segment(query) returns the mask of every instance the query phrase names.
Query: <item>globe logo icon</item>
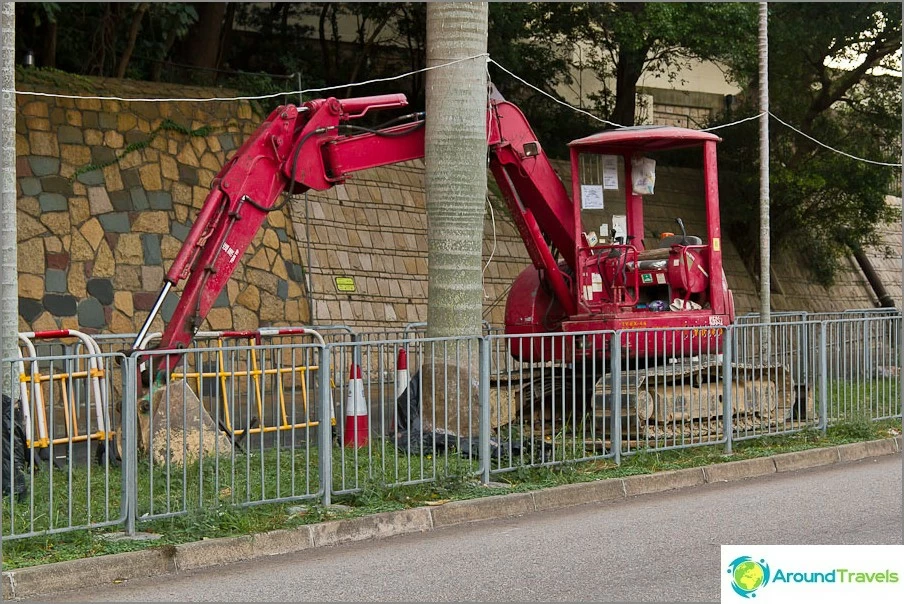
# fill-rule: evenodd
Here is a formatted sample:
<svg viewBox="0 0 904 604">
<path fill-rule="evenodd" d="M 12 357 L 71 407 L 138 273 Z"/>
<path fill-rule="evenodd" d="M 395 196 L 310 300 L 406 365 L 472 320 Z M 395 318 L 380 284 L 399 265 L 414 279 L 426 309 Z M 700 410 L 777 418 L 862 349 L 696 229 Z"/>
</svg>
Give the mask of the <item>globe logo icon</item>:
<svg viewBox="0 0 904 604">
<path fill-rule="evenodd" d="M 764 559 L 757 561 L 748 556 L 741 556 L 732 561 L 729 565 L 727 572 L 731 577 L 733 591 L 744 598 L 751 598 L 756 597 L 756 591 L 768 584 L 770 577 L 770 570 Z"/>
</svg>

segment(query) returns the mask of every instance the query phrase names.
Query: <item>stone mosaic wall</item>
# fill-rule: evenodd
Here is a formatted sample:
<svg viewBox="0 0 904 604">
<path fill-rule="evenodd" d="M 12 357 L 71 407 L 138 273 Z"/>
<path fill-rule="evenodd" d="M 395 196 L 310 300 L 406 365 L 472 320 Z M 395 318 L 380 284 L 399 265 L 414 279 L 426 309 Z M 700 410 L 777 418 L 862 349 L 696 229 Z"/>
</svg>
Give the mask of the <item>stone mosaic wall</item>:
<svg viewBox="0 0 904 604">
<path fill-rule="evenodd" d="M 162 281 L 207 194 L 213 177 L 230 155 L 262 120 L 247 103 L 128 103 L 113 101 L 59 99 L 18 95 L 17 132 L 20 330 L 78 328 L 90 332 L 135 333 L 149 312 Z M 344 324 L 360 330 L 395 329 L 427 319 L 427 223 L 422 160 L 365 171 L 332 190 L 295 197 L 281 212 L 272 212 L 203 326 L 209 329 L 250 329 L 265 325 Z M 776 257 L 776 273 L 786 292 L 772 296 L 775 309 L 839 310 L 873 306 L 875 298 L 855 265 L 840 273 L 837 285 L 826 289 L 805 280 L 794 258 Z M 508 287 L 529 261 L 519 236 L 502 211 L 485 221 L 485 320 L 501 326 Z M 652 231 L 674 231 L 674 217 L 682 216 L 691 232 L 703 231 L 700 179 L 688 171 L 662 169 L 657 177 L 655 202 L 647 205 L 646 216 Z M 211 97 L 223 91 L 83 78 L 94 87 L 77 93 L 136 96 Z M 725 268 L 739 314 L 758 309 L 758 290 L 732 244 L 724 242 Z M 871 252 L 893 296 L 900 298 L 900 267 L 900 237 L 895 249 Z M 206 126 L 212 130 L 203 137 L 157 129 L 167 118 L 190 130 Z M 78 173 L 85 166 L 110 163 L 129 146 L 145 140 L 150 144 L 101 169 Z M 153 328 L 159 331 L 173 310 L 174 298 L 167 301 Z M 355 292 L 341 291 L 335 277 L 353 278 Z M 30 83 L 18 89 L 53 92 L 61 88 Z M 623 203 L 607 201 L 607 212 L 623 212 Z M 312 291 L 307 293 L 304 267 L 310 264 Z M 567 163 L 555 164 L 567 185 Z M 892 244 L 900 225 L 888 227 Z"/>
<path fill-rule="evenodd" d="M 165 268 L 169 267 L 208 193 L 211 182 L 228 157 L 261 121 L 247 102 L 186 103 L 142 103 L 42 97 L 21 94 L 17 96 L 18 259 L 20 292 L 20 330 L 76 328 L 89 332 L 135 332 L 147 316 L 162 285 Z M 296 244 L 290 235 L 288 211 L 270 213 L 267 226 L 257 236 L 247 258 L 207 318 L 210 329 L 251 328 L 270 324 L 303 323 L 308 315 L 302 292 L 303 272 Z M 222 91 L 84 78 L 91 87 L 76 94 L 141 97 L 213 97 Z M 159 330 L 172 313 L 176 298 L 169 298 L 152 329 Z M 58 92 L 56 87 L 33 84 L 16 84 L 19 91 Z M 186 131 L 208 128 L 202 137 L 164 128 L 171 123 Z"/>
</svg>

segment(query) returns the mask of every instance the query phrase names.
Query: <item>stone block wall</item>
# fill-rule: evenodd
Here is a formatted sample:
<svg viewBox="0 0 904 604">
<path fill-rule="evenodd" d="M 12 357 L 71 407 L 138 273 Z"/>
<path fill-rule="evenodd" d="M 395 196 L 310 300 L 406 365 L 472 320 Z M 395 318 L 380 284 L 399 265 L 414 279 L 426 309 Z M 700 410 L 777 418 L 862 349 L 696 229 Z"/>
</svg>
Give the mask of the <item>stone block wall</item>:
<svg viewBox="0 0 904 604">
<path fill-rule="evenodd" d="M 18 95 L 17 100 L 17 156 L 20 330 L 76 328 L 91 332 L 133 333 L 139 328 L 152 306 L 167 271 L 206 197 L 216 172 L 263 119 L 246 102 L 138 103 Z M 272 212 L 209 315 L 204 329 L 251 329 L 266 325 L 345 324 L 360 330 L 400 330 L 405 324 L 427 320 L 427 229 L 423 161 L 417 160 L 362 172 L 332 190 L 298 195 L 280 212 Z M 772 295 L 775 310 L 839 310 L 874 306 L 875 298 L 855 264 L 840 272 L 837 284 L 829 289 L 810 283 L 795 259 L 774 253 L 775 271 L 783 292 Z M 522 241 L 503 210 L 487 214 L 484 232 L 484 320 L 502 326 L 506 295 L 514 278 L 530 263 Z M 675 231 L 674 217 L 683 217 L 690 233 L 703 233 L 705 221 L 699 173 L 660 167 L 654 194 L 644 210 L 650 231 Z M 223 91 L 85 78 L 94 87 L 77 94 L 183 98 L 221 96 Z M 758 288 L 730 241 L 723 242 L 725 269 L 739 315 L 759 308 Z M 886 228 L 891 247 L 870 251 L 892 294 L 900 302 L 900 224 Z M 190 129 L 211 128 L 204 137 L 157 129 L 166 118 Z M 114 161 L 129 145 L 149 140 L 148 145 L 101 169 L 79 172 L 86 166 Z M 72 93 L 71 89 L 32 83 L 18 85 L 20 90 Z M 175 298 L 170 298 L 152 329 L 161 330 L 173 311 Z M 352 277 L 355 292 L 340 291 L 335 277 Z M 624 213 L 623 201 L 607 198 L 607 213 Z M 569 187 L 568 163 L 556 161 L 555 167 Z M 310 265 L 311 292 L 306 291 L 306 266 Z M 723 212 L 730 211 L 731 200 L 723 200 Z"/>
<path fill-rule="evenodd" d="M 75 328 L 90 332 L 135 333 L 149 313 L 163 282 L 164 274 L 180 248 L 223 163 L 262 120 L 247 102 L 126 102 L 85 98 L 75 99 L 18 94 L 16 123 L 20 318 L 20 330 Z M 252 328 L 269 324 L 303 324 L 308 314 L 302 293 L 303 272 L 286 211 L 271 213 L 231 283 L 207 318 L 209 329 Z M 81 96 L 165 97 L 216 97 L 223 91 L 111 80 L 82 78 L 89 88 L 76 93 Z M 57 87 L 32 82 L 16 84 L 19 91 L 68 92 Z M 176 298 L 171 295 L 152 329 L 161 330 L 173 311 Z M 186 130 L 209 129 L 202 137 L 160 127 L 170 122 Z"/>
</svg>

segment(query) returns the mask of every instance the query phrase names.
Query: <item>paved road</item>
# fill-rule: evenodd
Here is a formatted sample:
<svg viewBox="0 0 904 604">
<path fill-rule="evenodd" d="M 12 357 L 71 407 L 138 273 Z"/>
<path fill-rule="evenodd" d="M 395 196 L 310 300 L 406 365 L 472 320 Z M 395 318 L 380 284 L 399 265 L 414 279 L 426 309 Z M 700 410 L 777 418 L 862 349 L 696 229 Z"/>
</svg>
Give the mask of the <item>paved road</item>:
<svg viewBox="0 0 904 604">
<path fill-rule="evenodd" d="M 901 543 L 902 462 L 900 455 L 734 483 L 725 483 L 523 517 L 447 528 L 428 533 L 321 549 L 155 579 L 137 580 L 110 587 L 38 599 L 45 601 L 577 601 L 718 601 L 720 544 L 872 544 Z"/>
</svg>

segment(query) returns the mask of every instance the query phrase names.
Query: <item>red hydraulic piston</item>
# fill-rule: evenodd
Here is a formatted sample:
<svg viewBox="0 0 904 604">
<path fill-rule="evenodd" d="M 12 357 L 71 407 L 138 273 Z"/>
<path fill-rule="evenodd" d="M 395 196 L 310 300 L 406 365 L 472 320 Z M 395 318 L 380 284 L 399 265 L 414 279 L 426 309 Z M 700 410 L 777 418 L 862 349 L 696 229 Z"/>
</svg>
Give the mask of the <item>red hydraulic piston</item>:
<svg viewBox="0 0 904 604">
<path fill-rule="evenodd" d="M 344 114 L 348 114 L 346 119 L 353 119 L 361 117 L 371 110 L 407 106 L 407 97 L 403 94 L 392 94 L 380 95 L 338 100 Z"/>
</svg>

